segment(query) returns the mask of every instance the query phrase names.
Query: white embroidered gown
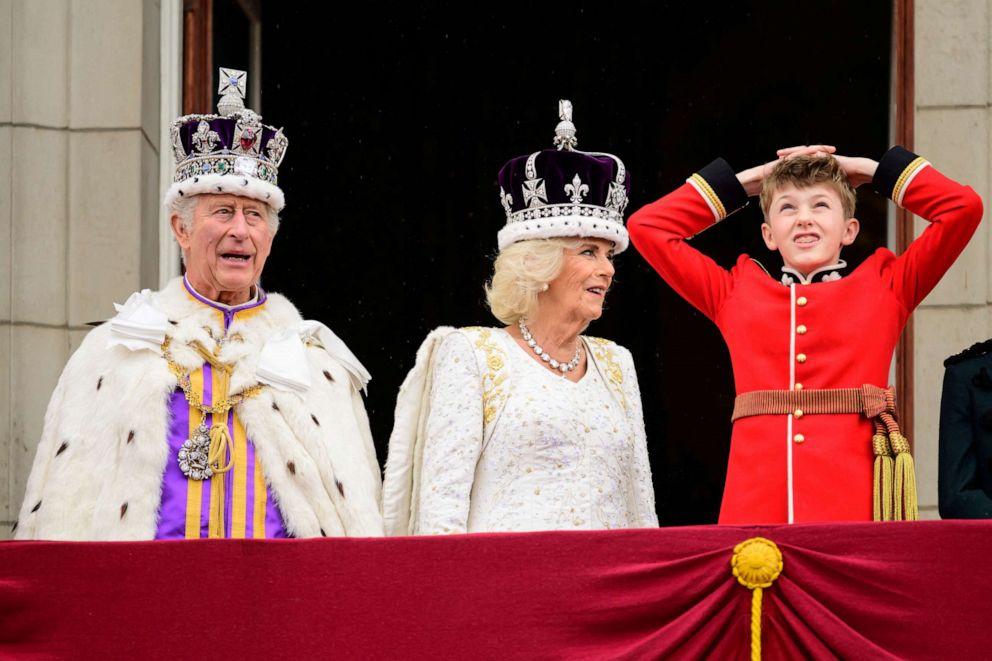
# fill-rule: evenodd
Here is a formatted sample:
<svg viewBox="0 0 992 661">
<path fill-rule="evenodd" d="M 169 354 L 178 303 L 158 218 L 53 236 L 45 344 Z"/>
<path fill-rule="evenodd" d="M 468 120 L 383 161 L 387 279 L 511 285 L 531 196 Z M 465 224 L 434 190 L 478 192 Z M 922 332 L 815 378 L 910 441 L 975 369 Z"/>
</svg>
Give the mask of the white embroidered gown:
<svg viewBox="0 0 992 661">
<path fill-rule="evenodd" d="M 629 352 L 620 348 L 623 378 L 631 380 L 635 397 L 627 405 L 635 408 L 629 417 L 592 359 L 582 380 L 573 383 L 534 361 L 504 329 L 491 333 L 508 357 L 510 394 L 485 447 L 481 381 L 473 346 L 463 333 L 451 333 L 440 346 L 436 358 L 414 534 L 572 529 L 602 529 L 658 526 L 644 432 L 639 389 Z"/>
</svg>

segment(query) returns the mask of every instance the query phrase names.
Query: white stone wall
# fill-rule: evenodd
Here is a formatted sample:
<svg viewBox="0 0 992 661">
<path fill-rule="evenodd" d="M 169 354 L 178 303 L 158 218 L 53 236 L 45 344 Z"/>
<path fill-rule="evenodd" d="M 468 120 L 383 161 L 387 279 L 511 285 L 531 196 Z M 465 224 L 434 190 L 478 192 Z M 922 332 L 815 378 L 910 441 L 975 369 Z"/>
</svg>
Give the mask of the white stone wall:
<svg viewBox="0 0 992 661">
<path fill-rule="evenodd" d="M 113 314 L 112 304 L 140 287 L 158 286 L 159 100 L 160 1 L 156 0 L 0 0 L 0 339 L 0 540 L 7 537 L 20 505 L 48 400 L 64 364 L 89 328 L 87 322 L 102 320 Z"/>
<path fill-rule="evenodd" d="M 992 0 L 915 0 L 915 86 L 916 98 L 915 149 L 948 176 L 974 187 L 989 209 L 992 187 L 990 160 L 992 131 L 990 45 L 992 34 Z M 988 266 L 992 239 L 988 219 L 983 221 L 974 238 L 949 273 L 915 313 L 915 384 L 914 437 L 920 492 L 921 518 L 937 518 L 937 459 L 939 412 L 944 358 L 992 335 L 992 271 Z M 926 222 L 916 219 L 915 229 L 918 236 Z"/>
</svg>

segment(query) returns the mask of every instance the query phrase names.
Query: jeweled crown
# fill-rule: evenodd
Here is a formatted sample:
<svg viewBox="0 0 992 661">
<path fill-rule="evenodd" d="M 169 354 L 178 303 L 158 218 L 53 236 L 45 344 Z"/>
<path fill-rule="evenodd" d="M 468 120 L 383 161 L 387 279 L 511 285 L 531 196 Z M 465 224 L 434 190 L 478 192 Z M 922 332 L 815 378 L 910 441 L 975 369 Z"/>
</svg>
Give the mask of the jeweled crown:
<svg viewBox="0 0 992 661">
<path fill-rule="evenodd" d="M 623 223 L 623 213 L 627 205 L 630 183 L 625 166 L 618 157 L 607 153 L 577 151 L 576 125 L 572 122 L 572 104 L 567 100 L 559 100 L 559 122 L 555 130 L 554 147 L 509 160 L 499 172 L 500 199 L 506 213 L 506 224 L 498 236 L 500 250 L 517 241 L 539 238 L 562 237 L 593 237 L 613 241 L 616 253 L 626 249 L 629 239 Z"/>
<path fill-rule="evenodd" d="M 166 195 L 166 204 L 175 197 L 214 192 L 239 194 L 260 199 L 280 210 L 284 205 L 284 197 L 277 184 L 278 170 L 288 148 L 288 141 L 282 130 L 262 123 L 261 116 L 244 106 L 246 72 L 221 67 L 218 92 L 221 96 L 218 105 L 219 114 L 191 114 L 180 117 L 172 123 L 170 135 L 176 165 L 172 185 Z"/>
</svg>

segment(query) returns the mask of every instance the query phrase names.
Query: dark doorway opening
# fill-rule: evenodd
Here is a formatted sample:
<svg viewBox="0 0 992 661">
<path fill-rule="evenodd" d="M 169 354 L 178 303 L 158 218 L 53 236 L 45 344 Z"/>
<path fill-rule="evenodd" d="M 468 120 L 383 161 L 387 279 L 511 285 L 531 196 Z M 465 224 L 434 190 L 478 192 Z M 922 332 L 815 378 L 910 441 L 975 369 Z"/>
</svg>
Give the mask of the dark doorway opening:
<svg viewBox="0 0 992 661">
<path fill-rule="evenodd" d="M 550 146 L 560 97 L 573 101 L 580 149 L 610 151 L 624 159 L 634 182 L 628 213 L 666 193 L 718 155 L 740 169 L 772 158 L 777 147 L 825 142 L 850 155 L 880 156 L 889 145 L 891 5 L 847 0 L 827 5 L 776 2 L 732 4 L 711 12 L 694 3 L 573 4 L 367 3 L 350 6 L 347 21 L 328 4 L 262 3 L 262 101 L 265 121 L 285 128 L 291 144 L 279 178 L 289 201 L 265 276 L 266 288 L 287 294 L 307 317 L 322 320 L 343 338 L 373 374 L 367 405 L 381 463 L 385 461 L 396 393 L 425 334 L 438 325 L 496 325 L 483 305 L 482 290 L 504 219 L 495 174 L 507 159 Z M 587 332 L 617 341 L 633 352 L 641 385 L 660 521 L 664 526 L 715 522 L 719 506 L 727 456 L 734 389 L 727 350 L 714 326 L 672 292 L 632 249 L 620 256 L 608 311 Z M 775 273 L 781 265 L 759 240 L 760 211 L 753 205 L 693 240 L 700 249 L 728 267 L 739 252 L 749 252 Z M 864 189 L 858 200 L 863 233 L 843 257 L 854 266 L 886 241 L 886 202 Z"/>
</svg>

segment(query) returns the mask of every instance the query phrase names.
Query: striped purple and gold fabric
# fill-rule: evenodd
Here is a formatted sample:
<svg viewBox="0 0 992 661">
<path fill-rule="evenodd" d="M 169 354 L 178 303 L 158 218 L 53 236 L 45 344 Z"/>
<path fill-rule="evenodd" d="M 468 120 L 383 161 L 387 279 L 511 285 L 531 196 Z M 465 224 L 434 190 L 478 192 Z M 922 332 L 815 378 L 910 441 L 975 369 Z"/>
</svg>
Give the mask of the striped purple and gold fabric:
<svg viewBox="0 0 992 661">
<path fill-rule="evenodd" d="M 205 481 L 189 480 L 180 470 L 177 458 L 180 447 L 203 421 L 209 427 L 215 422 L 209 414 L 204 421 L 199 410 L 190 407 L 181 389 L 177 389 L 171 396 L 168 441 L 170 453 L 164 476 L 156 539 L 241 538 L 283 538 L 288 536 L 281 516 L 267 487 L 262 465 L 255 453 L 254 446 L 233 410 L 227 413 L 228 431 L 233 442 L 233 464 L 231 470 Z M 208 406 L 213 403 L 213 394 L 217 391 L 219 376 L 209 363 L 205 363 L 200 369 L 190 374 L 191 388 L 201 395 L 203 403 Z M 223 318 L 226 331 L 234 317 L 256 313 L 265 305 L 266 296 L 260 289 L 256 302 L 231 309 L 221 307 L 197 294 L 187 283 L 187 289 L 193 298 L 215 309 Z"/>
</svg>

